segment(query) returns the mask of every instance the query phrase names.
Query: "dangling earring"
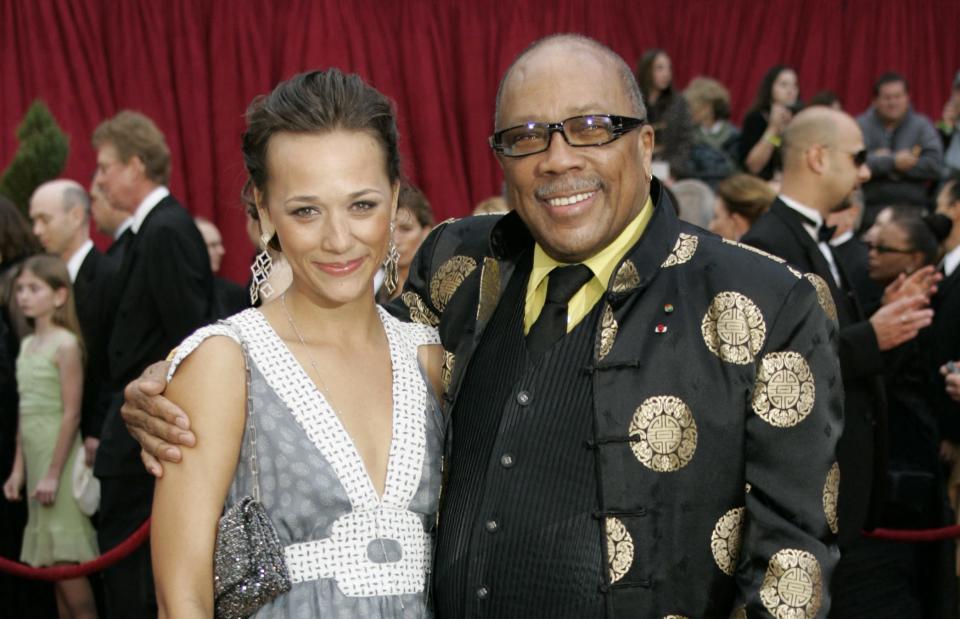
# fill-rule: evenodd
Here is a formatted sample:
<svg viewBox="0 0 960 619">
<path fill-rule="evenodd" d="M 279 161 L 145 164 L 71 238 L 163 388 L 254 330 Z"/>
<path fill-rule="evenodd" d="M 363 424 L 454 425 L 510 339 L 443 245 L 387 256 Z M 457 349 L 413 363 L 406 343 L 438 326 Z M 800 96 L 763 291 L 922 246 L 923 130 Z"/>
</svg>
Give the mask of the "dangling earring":
<svg viewBox="0 0 960 619">
<path fill-rule="evenodd" d="M 393 221 L 391 221 L 390 228 L 390 239 L 388 247 L 388 251 L 383 264 L 385 275 L 385 280 L 384 285 L 389 295 L 392 295 L 397 288 L 399 283 L 399 275 L 398 268 L 399 252 L 394 241 L 393 235 L 395 226 Z"/>
<path fill-rule="evenodd" d="M 252 275 L 252 282 L 250 288 L 250 293 L 251 305 L 255 307 L 262 294 L 265 298 L 273 295 L 274 291 L 268 280 L 272 270 L 272 259 L 268 251 L 269 236 L 263 235 L 261 238 L 261 243 L 264 248 L 257 256 L 250 268 Z"/>
</svg>

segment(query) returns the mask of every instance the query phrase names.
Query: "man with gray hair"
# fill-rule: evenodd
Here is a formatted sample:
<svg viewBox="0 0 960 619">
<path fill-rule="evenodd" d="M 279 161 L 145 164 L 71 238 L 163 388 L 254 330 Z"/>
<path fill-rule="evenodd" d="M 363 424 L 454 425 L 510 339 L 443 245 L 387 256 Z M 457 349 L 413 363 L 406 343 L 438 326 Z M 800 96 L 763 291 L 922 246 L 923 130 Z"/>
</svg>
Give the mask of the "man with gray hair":
<svg viewBox="0 0 960 619">
<path fill-rule="evenodd" d="M 84 438 L 85 458 L 88 465 L 93 464 L 108 406 L 106 344 L 112 307 L 106 298 L 116 271 L 115 265 L 95 248 L 90 238 L 90 199 L 80 184 L 68 179 L 58 179 L 43 184 L 36 189 L 30 200 L 29 212 L 34 232 L 47 252 L 57 255 L 65 262 L 74 287 L 74 296 L 86 352 L 80 432 Z"/>
</svg>

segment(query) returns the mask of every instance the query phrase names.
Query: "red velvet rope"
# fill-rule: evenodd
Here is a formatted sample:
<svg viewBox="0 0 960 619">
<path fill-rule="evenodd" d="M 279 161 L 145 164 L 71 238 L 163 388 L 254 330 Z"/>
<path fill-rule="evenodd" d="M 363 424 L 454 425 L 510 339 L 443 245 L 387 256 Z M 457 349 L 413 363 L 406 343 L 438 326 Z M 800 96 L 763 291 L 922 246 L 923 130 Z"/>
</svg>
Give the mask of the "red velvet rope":
<svg viewBox="0 0 960 619">
<path fill-rule="evenodd" d="M 141 526 L 125 540 L 107 552 L 92 560 L 81 564 L 35 568 L 19 562 L 0 557 L 0 571 L 16 576 L 33 580 L 56 581 L 78 578 L 104 569 L 113 565 L 128 556 L 142 544 L 148 538 L 150 527 L 149 517 Z"/>
<path fill-rule="evenodd" d="M 918 530 L 876 529 L 872 531 L 863 533 L 864 536 L 879 539 L 883 539 L 892 541 L 911 542 L 921 542 L 940 541 L 960 537 L 960 525 L 954 525 L 934 529 Z"/>
</svg>

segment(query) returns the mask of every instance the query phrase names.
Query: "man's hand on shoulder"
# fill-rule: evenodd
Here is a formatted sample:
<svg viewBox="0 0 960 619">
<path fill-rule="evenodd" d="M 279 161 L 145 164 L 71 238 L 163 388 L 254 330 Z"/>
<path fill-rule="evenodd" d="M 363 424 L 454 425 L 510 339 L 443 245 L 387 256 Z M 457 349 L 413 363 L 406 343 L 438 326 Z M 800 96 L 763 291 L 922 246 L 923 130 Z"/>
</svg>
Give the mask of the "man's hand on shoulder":
<svg viewBox="0 0 960 619">
<path fill-rule="evenodd" d="M 167 386 L 166 374 L 170 364 L 168 360 L 150 365 L 140 377 L 129 384 L 124 391 L 125 401 L 121 409 L 121 414 L 129 432 L 142 447 L 141 456 L 148 471 L 156 477 L 161 477 L 163 472 L 161 461 L 180 462 L 181 454 L 178 445 L 194 446 L 196 439 L 190 429 L 190 422 L 185 412 L 161 395 Z"/>
</svg>

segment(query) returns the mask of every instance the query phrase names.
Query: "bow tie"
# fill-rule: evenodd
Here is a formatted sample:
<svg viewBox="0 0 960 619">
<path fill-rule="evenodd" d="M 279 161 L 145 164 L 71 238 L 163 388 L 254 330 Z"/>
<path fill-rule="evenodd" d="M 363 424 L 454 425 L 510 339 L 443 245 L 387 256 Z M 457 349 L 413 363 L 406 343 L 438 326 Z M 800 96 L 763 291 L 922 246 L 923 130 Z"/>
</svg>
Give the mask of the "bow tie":
<svg viewBox="0 0 960 619">
<path fill-rule="evenodd" d="M 819 242 L 825 243 L 829 243 L 833 237 L 836 231 L 836 226 L 829 226 L 823 225 L 819 227 L 817 234 Z"/>
</svg>

